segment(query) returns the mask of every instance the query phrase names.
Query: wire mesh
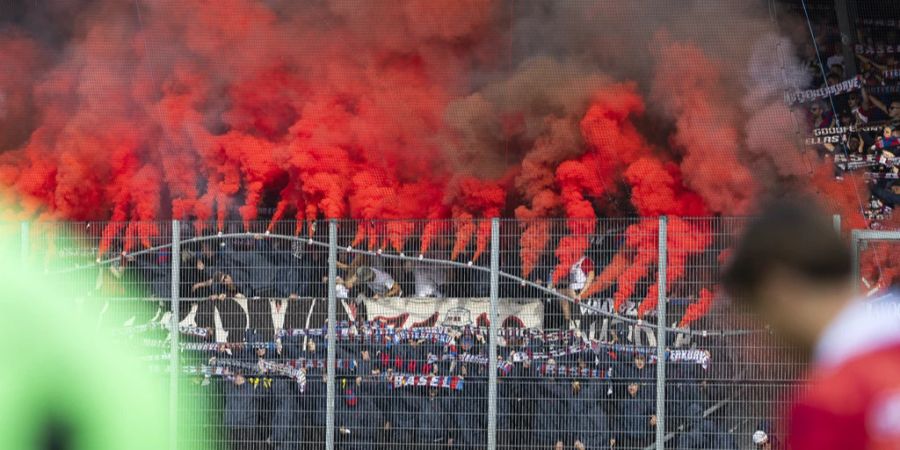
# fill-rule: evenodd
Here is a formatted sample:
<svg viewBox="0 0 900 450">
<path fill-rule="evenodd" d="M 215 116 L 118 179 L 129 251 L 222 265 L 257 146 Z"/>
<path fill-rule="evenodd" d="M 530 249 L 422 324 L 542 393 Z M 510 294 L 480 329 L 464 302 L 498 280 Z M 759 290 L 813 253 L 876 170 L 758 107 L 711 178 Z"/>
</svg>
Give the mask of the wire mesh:
<svg viewBox="0 0 900 450">
<path fill-rule="evenodd" d="M 496 416 L 490 417 L 491 230 L 490 221 L 335 221 L 335 301 L 334 410 L 327 409 L 329 227 L 327 222 L 226 223 L 220 228 L 197 223 L 179 223 L 177 359 L 172 360 L 172 224 L 33 223 L 28 228 L 28 260 L 50 273 L 73 271 L 85 282 L 71 300 L 84 303 L 85 318 L 113 326 L 112 338 L 134 340 L 137 356 L 179 400 L 172 413 L 178 429 L 178 444 L 186 448 L 321 448 L 327 443 L 329 416 L 333 417 L 334 448 L 488 448 L 490 421 L 495 423 L 497 448 L 643 448 L 654 445 L 657 425 L 661 426 L 664 448 L 696 448 L 692 442 L 716 442 L 716 448 L 748 448 L 752 432 L 763 428 L 776 437 L 775 419 L 803 365 L 747 312 L 730 303 L 716 288 L 718 270 L 745 220 L 729 218 L 672 218 L 660 249 L 658 218 L 500 221 L 498 239 Z M 667 255 L 664 359 L 657 358 L 660 250 Z M 657 378 L 657 365 L 664 364 L 665 384 Z"/>
</svg>

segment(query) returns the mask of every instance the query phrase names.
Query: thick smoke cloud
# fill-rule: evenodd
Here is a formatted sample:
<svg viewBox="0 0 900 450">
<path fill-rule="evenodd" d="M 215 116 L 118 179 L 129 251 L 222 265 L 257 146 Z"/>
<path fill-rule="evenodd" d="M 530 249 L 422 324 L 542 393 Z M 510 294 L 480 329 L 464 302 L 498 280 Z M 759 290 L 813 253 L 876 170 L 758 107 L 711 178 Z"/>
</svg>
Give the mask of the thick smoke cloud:
<svg viewBox="0 0 900 450">
<path fill-rule="evenodd" d="M 20 214 L 29 217 L 114 220 L 126 223 L 165 218 L 199 218 L 221 228 L 226 219 L 256 220 L 261 206 L 275 207 L 272 222 L 292 217 L 306 223 L 325 217 L 362 218 L 354 244 L 403 251 L 417 226 L 413 221 L 373 222 L 368 219 L 427 219 L 418 251 L 425 253 L 437 235 L 450 230 L 438 219 L 455 218 L 453 258 L 476 259 L 486 249 L 489 226 L 479 217 L 516 216 L 527 224 L 520 242 L 525 276 L 544 252 L 553 251 L 560 263 L 553 277 L 559 279 L 586 248 L 598 217 L 633 213 L 641 216 L 747 214 L 760 194 L 774 188 L 842 190 L 813 181 L 819 163 L 801 156 L 790 114 L 780 101 L 784 89 L 803 84 L 788 41 L 779 36 L 760 1 L 596 1 L 406 0 L 391 2 L 325 0 L 312 2 L 163 0 L 147 1 L 39 2 L 18 8 L 0 21 L 0 150 L 0 182 L 20 195 Z M 621 254 L 599 279 L 640 279 L 656 261 L 633 261 Z M 107 240 L 124 232 L 132 244 L 149 242 L 151 227 L 124 225 L 107 229 Z M 566 217 L 569 235 L 551 250 L 545 217 Z M 676 277 L 685 259 L 708 245 L 698 241 L 669 263 Z M 638 238 L 646 224 L 640 223 L 626 244 L 651 251 L 655 244 Z M 621 298 L 634 283 L 620 280 Z M 698 225 L 678 223 L 685 236 Z"/>
</svg>

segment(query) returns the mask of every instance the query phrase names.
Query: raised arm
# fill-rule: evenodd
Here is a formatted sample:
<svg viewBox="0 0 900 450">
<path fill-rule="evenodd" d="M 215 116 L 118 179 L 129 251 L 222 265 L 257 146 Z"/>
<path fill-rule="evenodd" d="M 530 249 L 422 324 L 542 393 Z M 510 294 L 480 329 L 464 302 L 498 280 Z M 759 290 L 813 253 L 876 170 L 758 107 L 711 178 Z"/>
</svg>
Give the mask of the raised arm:
<svg viewBox="0 0 900 450">
<path fill-rule="evenodd" d="M 883 71 L 887 70 L 887 67 L 876 62 L 868 58 L 861 54 L 856 54 L 857 58 L 864 62 L 868 63 L 880 70 Z"/>
<path fill-rule="evenodd" d="M 868 108 L 873 105 L 885 113 L 886 114 L 890 114 L 885 104 L 878 99 L 877 97 L 869 95 L 866 89 L 864 87 L 862 90 L 862 104 L 864 108 Z"/>
</svg>

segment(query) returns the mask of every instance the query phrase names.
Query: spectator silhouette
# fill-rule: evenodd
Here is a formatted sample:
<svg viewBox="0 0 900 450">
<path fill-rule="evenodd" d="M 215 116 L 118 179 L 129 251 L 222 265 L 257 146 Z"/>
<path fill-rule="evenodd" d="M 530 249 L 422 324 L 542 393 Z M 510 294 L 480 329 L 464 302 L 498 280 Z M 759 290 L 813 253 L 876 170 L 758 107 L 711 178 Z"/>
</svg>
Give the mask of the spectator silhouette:
<svg viewBox="0 0 900 450">
<path fill-rule="evenodd" d="M 619 427 L 620 437 L 617 441 L 618 447 L 623 449 L 642 448 L 650 443 L 655 429 L 655 414 L 654 403 L 641 384 L 632 381 L 627 387 L 627 393 L 619 411 Z"/>
</svg>

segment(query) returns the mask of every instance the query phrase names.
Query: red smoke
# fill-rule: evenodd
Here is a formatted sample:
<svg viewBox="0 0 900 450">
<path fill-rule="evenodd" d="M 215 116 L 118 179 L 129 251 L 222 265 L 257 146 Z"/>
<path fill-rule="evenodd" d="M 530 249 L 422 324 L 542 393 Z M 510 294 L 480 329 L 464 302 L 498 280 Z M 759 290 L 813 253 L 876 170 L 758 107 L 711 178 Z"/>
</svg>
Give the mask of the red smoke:
<svg viewBox="0 0 900 450">
<path fill-rule="evenodd" d="M 762 187 L 745 144 L 739 91 L 711 43 L 651 29 L 649 45 L 633 37 L 596 33 L 596 39 L 577 40 L 585 55 L 523 58 L 509 33 L 516 29 L 510 8 L 494 0 L 401 0 L 389 2 L 322 1 L 298 6 L 290 2 L 167 0 L 121 4 L 99 0 L 77 20 L 76 34 L 60 43 L 17 29 L 0 32 L 0 54 L 7 69 L 0 73 L 0 183 L 18 193 L 21 217 L 116 221 L 103 232 L 101 254 L 120 238 L 127 250 L 150 243 L 156 229 L 134 223 L 170 219 L 199 219 L 197 227 L 223 228 L 226 220 L 238 219 L 249 228 L 263 206 L 274 208 L 269 230 L 280 220 L 296 218 L 299 232 L 323 218 L 359 218 L 352 246 L 408 252 L 412 236 L 420 232 L 419 254 L 427 252 L 437 236 L 453 233 L 451 258 L 476 261 L 487 249 L 491 217 L 514 216 L 526 225 L 519 242 L 523 276 L 527 277 L 550 246 L 550 226 L 544 219 L 564 216 L 567 234 L 552 251 L 557 260 L 552 279 L 559 282 L 587 249 L 599 218 L 635 214 L 646 218 L 627 228 L 625 244 L 587 290 L 593 294 L 617 282 L 616 303 L 619 307 L 657 263 L 656 215 L 695 216 L 747 213 Z M 670 220 L 668 275 L 672 283 L 683 276 L 687 258 L 709 246 L 708 223 Z M 627 43 L 640 70 L 594 67 L 585 62 Z M 815 183 L 820 191 L 849 205 L 854 184 L 829 182 Z M 595 7 L 588 13 L 613 16 L 617 7 Z M 651 288 L 640 309 L 651 310 L 656 297 Z"/>
<path fill-rule="evenodd" d="M 527 278 L 535 267 L 541 254 L 542 254 L 550 239 L 549 232 L 549 222 L 545 220 L 534 220 L 527 223 L 524 231 L 520 239 L 520 253 L 522 264 L 522 277 Z"/>
<path fill-rule="evenodd" d="M 704 288 L 700 290 L 699 297 L 695 302 L 688 306 L 679 324 L 679 327 L 687 327 L 696 320 L 705 316 L 712 306 L 713 294 L 710 290 Z"/>
</svg>

